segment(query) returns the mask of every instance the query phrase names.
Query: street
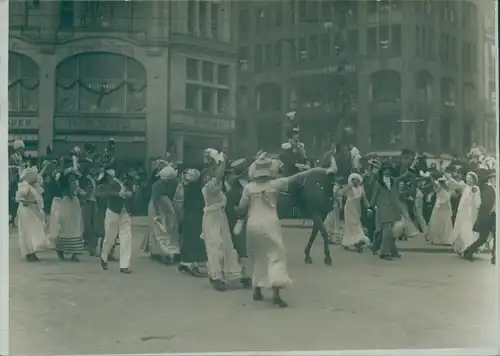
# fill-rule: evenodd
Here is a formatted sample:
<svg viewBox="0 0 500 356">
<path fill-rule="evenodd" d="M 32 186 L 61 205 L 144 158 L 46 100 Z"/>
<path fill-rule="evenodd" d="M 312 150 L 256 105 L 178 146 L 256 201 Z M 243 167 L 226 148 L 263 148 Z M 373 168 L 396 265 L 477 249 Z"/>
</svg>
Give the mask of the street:
<svg viewBox="0 0 500 356">
<path fill-rule="evenodd" d="M 450 253 L 432 253 L 404 251 L 402 260 L 388 262 L 380 260 L 367 251 L 362 254 L 347 252 L 338 246 L 332 246 L 333 267 L 324 266 L 320 238 L 315 244 L 312 255 L 314 265 L 304 265 L 303 252 L 309 233 L 308 229 L 288 228 L 284 229 L 292 287 L 284 291 L 283 297 L 291 306 L 287 309 L 276 309 L 268 302 L 253 302 L 251 290 L 231 290 L 221 293 L 214 291 L 206 279 L 198 279 L 179 273 L 177 269 L 150 260 L 139 248 L 145 228 L 134 223 L 133 275 L 119 274 L 117 263 L 110 263 L 109 271 L 102 271 L 98 258 L 82 257 L 82 263 L 61 262 L 52 251 L 38 254 L 43 261 L 37 264 L 28 264 L 20 258 L 16 233 L 10 237 L 10 337 L 11 355 L 194 352 L 262 350 L 381 349 L 404 348 L 445 348 L 492 347 L 499 338 L 497 331 L 495 268 L 489 262 L 489 255 L 480 256 L 476 263 L 467 262 Z M 398 242 L 399 247 L 416 242 Z"/>
</svg>

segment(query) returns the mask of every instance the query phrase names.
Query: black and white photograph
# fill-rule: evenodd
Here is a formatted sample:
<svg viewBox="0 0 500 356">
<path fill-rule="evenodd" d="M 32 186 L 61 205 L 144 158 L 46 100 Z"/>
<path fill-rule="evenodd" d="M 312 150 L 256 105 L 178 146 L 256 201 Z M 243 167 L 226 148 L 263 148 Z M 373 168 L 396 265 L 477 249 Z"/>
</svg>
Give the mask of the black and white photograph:
<svg viewBox="0 0 500 356">
<path fill-rule="evenodd" d="M 1 245 L 2 295 L 0 353 L 18 356 L 55 355 L 281 355 L 398 355 L 409 349 L 416 355 L 498 355 L 500 351 L 500 273 L 496 261 L 496 207 L 498 203 L 498 94 L 497 1 L 486 0 L 1 0 L 2 31 L 0 65 L 7 88 L 0 96 L 2 132 L 9 146 L 0 153 L 4 168 Z"/>
</svg>

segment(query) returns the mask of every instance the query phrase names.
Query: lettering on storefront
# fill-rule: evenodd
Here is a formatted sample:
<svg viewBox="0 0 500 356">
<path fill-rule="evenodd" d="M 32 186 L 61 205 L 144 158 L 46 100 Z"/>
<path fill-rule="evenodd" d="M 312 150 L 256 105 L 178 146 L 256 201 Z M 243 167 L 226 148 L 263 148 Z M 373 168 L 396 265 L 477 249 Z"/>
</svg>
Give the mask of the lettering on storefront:
<svg viewBox="0 0 500 356">
<path fill-rule="evenodd" d="M 104 118 L 56 118 L 55 123 L 55 131 L 75 132 L 77 131 L 118 132 L 116 133 L 124 132 L 145 132 L 146 127 L 146 123 L 144 119 Z"/>
<path fill-rule="evenodd" d="M 9 118 L 8 123 L 8 130 L 11 131 L 36 130 L 38 129 L 38 119 L 34 118 Z"/>
<path fill-rule="evenodd" d="M 194 129 L 201 130 L 224 131 L 229 131 L 233 129 L 235 125 L 234 120 L 230 120 L 209 118 L 205 118 L 182 116 L 178 116 L 174 115 L 171 119 L 171 124 Z"/>
<path fill-rule="evenodd" d="M 134 56 L 134 46 L 128 45 L 121 41 L 116 40 L 100 39 L 93 39 L 95 40 L 82 42 L 83 41 L 75 41 L 73 43 L 61 48 L 67 52 L 65 56 L 69 56 L 77 53 L 88 52 L 97 52 L 101 51 L 116 52 L 125 55 L 130 56 Z"/>
</svg>

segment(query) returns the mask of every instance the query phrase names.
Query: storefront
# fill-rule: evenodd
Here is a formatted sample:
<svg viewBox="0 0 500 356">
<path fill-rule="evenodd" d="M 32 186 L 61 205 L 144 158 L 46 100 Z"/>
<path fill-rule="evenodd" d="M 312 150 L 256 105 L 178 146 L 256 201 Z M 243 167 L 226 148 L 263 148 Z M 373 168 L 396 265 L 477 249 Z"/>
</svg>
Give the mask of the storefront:
<svg viewBox="0 0 500 356">
<path fill-rule="evenodd" d="M 54 120 L 54 153 L 59 154 L 67 154 L 76 145 L 83 146 L 87 141 L 96 145 L 102 150 L 111 136 L 116 140 L 115 150 L 118 159 L 137 162 L 144 162 L 147 148 L 146 141 L 146 90 L 147 86 L 146 71 L 143 65 L 136 60 L 123 55 L 104 52 L 88 52 L 72 56 L 62 61 L 56 68 L 56 100 Z"/>
<path fill-rule="evenodd" d="M 34 60 L 26 55 L 21 54 L 14 52 L 9 52 L 9 77 L 8 92 L 9 116 L 8 126 L 9 138 L 9 146 L 16 140 L 23 140 L 25 144 L 27 153 L 34 158 L 38 155 L 39 105 L 39 70 L 38 66 Z"/>
</svg>

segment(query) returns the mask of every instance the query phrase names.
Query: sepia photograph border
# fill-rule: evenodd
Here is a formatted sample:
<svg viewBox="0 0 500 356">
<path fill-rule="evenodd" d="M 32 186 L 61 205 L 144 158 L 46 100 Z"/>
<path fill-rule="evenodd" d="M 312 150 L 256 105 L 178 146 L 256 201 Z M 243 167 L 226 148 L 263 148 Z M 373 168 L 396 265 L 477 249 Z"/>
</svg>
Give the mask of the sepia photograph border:
<svg viewBox="0 0 500 356">
<path fill-rule="evenodd" d="M 496 280 L 491 282 L 496 283 L 496 311 L 497 321 L 495 326 L 498 337 L 498 348 L 456 349 L 452 348 L 442 349 L 425 349 L 355 350 L 294 351 L 282 351 L 217 352 L 197 353 L 182 352 L 178 353 L 163 353 L 123 354 L 129 356 L 220 356 L 296 356 L 359 355 L 386 355 L 417 356 L 434 355 L 451 356 L 468 355 L 487 356 L 500 355 L 500 266 L 496 263 Z M 3 172 L 0 176 L 0 186 L 2 186 L 0 208 L 0 356 L 9 355 L 9 232 L 7 191 L 8 181 L 7 170 L 3 168 Z M 8 0 L 0 0 L 0 34 L 1 38 L 0 69 L 2 85 L 0 91 L 0 113 L 1 117 L 0 140 L 6 145 L 8 141 L 8 90 L 7 86 L 8 80 L 9 13 L 9 5 Z M 500 158 L 499 149 L 499 116 L 498 103 L 499 83 L 498 76 L 499 72 L 498 53 L 498 28 L 495 34 L 496 60 L 495 68 L 496 82 L 495 86 L 497 103 L 496 112 L 496 159 Z M 8 167 L 8 150 L 3 148 L 0 152 L 0 165 Z M 498 2 L 495 2 L 495 22 L 498 27 Z M 499 206 L 499 190 L 497 189 L 496 205 Z M 496 236 L 498 236 L 499 230 L 498 224 L 496 224 Z M 500 247 L 497 243 L 496 247 L 497 255 L 500 251 Z M 497 180 L 499 169 L 497 164 Z M 43 350 L 38 354 L 43 356 Z"/>
</svg>

